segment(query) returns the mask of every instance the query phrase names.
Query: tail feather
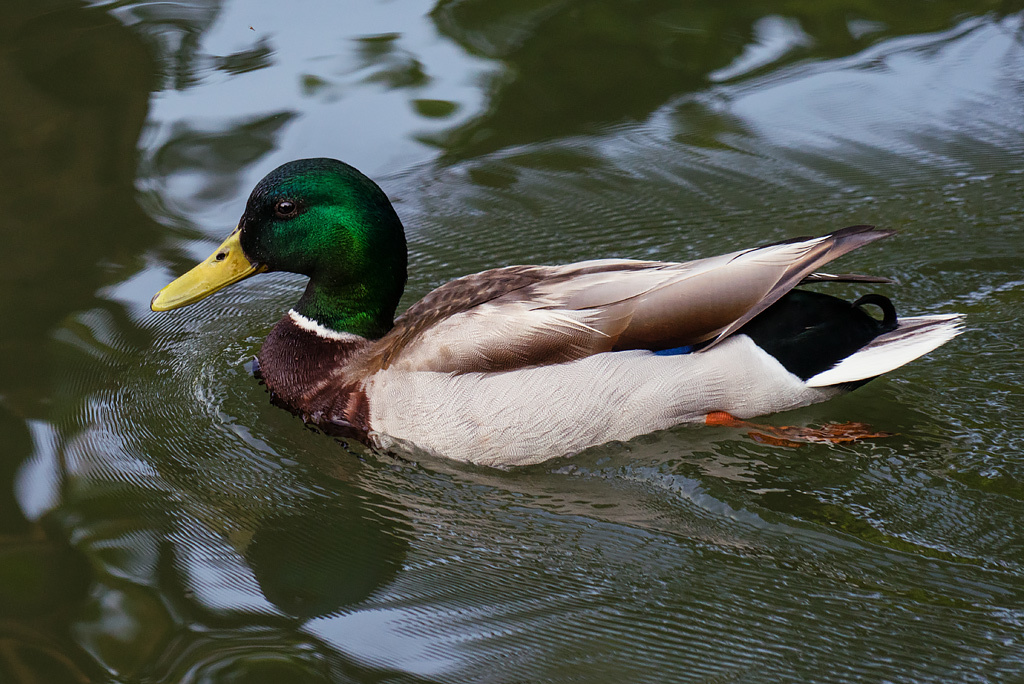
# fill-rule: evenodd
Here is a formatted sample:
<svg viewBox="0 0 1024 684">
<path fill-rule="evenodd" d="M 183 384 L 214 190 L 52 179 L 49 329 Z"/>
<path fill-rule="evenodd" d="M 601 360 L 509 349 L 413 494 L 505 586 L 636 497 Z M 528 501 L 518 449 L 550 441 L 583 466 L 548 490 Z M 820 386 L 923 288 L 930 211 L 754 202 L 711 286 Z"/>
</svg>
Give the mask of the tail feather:
<svg viewBox="0 0 1024 684">
<path fill-rule="evenodd" d="M 762 274 L 765 268 L 778 269 L 775 283 L 763 295 L 757 302 L 714 336 L 702 351 L 707 351 L 738 330 L 785 295 L 802 281 L 811 276 L 815 269 L 847 253 L 876 240 L 891 236 L 895 232 L 888 230 L 879 230 L 870 225 L 856 225 L 837 230 L 827 235 L 815 238 L 796 238 L 737 253 L 731 261 L 746 264 L 748 268 L 759 266 Z"/>
<path fill-rule="evenodd" d="M 800 284 L 816 283 L 820 282 L 839 283 L 864 283 L 887 284 L 897 284 L 896 281 L 886 277 L 857 274 L 833 274 L 821 272 L 814 272 L 804 277 Z"/>
<path fill-rule="evenodd" d="M 948 342 L 963 331 L 963 316 L 959 314 L 947 314 L 901 318 L 896 329 L 878 336 L 867 345 L 830 368 L 808 379 L 805 383 L 811 387 L 822 387 L 864 380 L 878 376 L 902 366 Z"/>
</svg>

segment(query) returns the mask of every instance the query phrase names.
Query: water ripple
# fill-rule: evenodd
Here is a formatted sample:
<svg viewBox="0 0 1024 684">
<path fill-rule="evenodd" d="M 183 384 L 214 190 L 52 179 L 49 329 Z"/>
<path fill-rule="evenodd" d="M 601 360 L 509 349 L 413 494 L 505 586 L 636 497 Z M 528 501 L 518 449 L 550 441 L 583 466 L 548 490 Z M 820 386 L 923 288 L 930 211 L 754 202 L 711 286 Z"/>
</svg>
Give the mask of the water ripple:
<svg viewBox="0 0 1024 684">
<path fill-rule="evenodd" d="M 127 287 L 63 323 L 53 338 L 56 383 L 52 429 L 38 429 L 34 469 L 52 471 L 61 520 L 94 571 L 92 597 L 75 633 L 89 653 L 126 677 L 199 682 L 268 672 L 311 680 L 566 681 L 972 681 L 1013 677 L 1020 673 L 1022 470 L 1018 339 L 1024 337 L 1018 220 L 1021 206 L 1021 16 L 973 18 L 946 32 L 883 41 L 851 57 L 741 73 L 663 105 L 649 118 L 578 136 L 507 148 L 462 162 L 422 166 L 388 180 L 410 232 L 412 271 L 407 301 L 456 275 L 508 263 L 561 261 L 608 256 L 685 259 L 867 220 L 903 228 L 900 238 L 850 257 L 843 266 L 898 277 L 897 306 L 912 313 L 967 310 L 971 330 L 939 352 L 835 402 L 765 419 L 781 425 L 862 419 L 899 436 L 876 444 L 788 449 L 754 443 L 735 429 L 682 427 L 532 468 L 501 472 L 378 454 L 314 433 L 270 402 L 246 366 L 266 333 L 299 293 L 297 278 L 274 275 L 248 281 L 186 311 L 144 314 L 145 298 Z M 206 241 L 195 241 L 185 251 L 208 252 Z"/>
</svg>

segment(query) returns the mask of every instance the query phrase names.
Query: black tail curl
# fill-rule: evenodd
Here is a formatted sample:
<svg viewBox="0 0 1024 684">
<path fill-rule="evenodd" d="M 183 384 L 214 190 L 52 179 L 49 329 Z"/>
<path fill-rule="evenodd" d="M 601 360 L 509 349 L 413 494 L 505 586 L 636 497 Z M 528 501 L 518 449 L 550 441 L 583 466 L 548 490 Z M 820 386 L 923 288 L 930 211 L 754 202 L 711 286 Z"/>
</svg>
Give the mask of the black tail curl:
<svg viewBox="0 0 1024 684">
<path fill-rule="evenodd" d="M 792 290 L 738 331 L 749 336 L 756 344 L 774 357 L 790 372 L 805 380 L 836 365 L 868 344 L 878 336 L 897 328 L 897 313 L 891 301 L 882 295 L 873 293 L 861 297 L 852 303 L 830 295 L 804 290 Z M 862 308 L 867 304 L 881 308 L 883 320 L 872 317 Z"/>
<path fill-rule="evenodd" d="M 888 298 L 875 292 L 861 297 L 854 302 L 852 306 L 860 308 L 865 304 L 872 304 L 879 307 L 883 313 L 882 325 L 886 328 L 885 332 L 895 329 L 897 324 L 897 314 L 894 306 Z"/>
</svg>

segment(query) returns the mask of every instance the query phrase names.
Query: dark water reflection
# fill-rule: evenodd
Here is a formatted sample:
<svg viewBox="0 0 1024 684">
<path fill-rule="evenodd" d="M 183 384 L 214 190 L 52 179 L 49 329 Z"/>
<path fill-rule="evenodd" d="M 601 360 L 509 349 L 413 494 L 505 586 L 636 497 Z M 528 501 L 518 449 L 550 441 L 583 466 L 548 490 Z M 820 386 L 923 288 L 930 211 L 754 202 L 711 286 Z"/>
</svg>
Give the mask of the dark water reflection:
<svg viewBox="0 0 1024 684">
<path fill-rule="evenodd" d="M 1024 676 L 1021 467 L 1024 161 L 1024 16 L 1018 3 L 841 4 L 504 3 L 411 2 L 307 6 L 283 19 L 275 3 L 11 3 L 0 30 L 0 181 L 7 192 L 0 346 L 0 680 L 20 682 L 633 681 L 1008 681 Z M 614 256 L 685 259 L 853 223 L 873 222 L 902 230 L 885 248 L 850 256 L 846 268 L 895 276 L 897 305 L 908 313 L 966 311 L 972 330 L 941 351 L 845 398 L 775 418 L 782 424 L 863 419 L 898 436 L 875 444 L 787 449 L 757 444 L 734 430 L 684 427 L 524 470 L 499 472 L 369 453 L 307 430 L 270 403 L 247 366 L 262 338 L 298 292 L 296 278 L 268 275 L 183 312 L 154 316 L 146 308 L 153 291 L 208 250 L 233 224 L 251 184 L 279 162 L 313 154 L 345 158 L 381 180 L 409 228 L 412 269 L 407 302 L 453 276 L 497 265 Z"/>
<path fill-rule="evenodd" d="M 440 141 L 447 154 L 462 159 L 514 145 L 600 130 L 602 126 L 642 120 L 673 97 L 705 89 L 711 83 L 729 82 L 765 73 L 796 62 L 851 56 L 887 38 L 946 30 L 968 13 L 1011 12 L 1010 4 L 999 1 L 978 3 L 967 9 L 963 3 L 917 1 L 890 6 L 875 2 L 869 7 L 840 2 L 821 2 L 798 5 L 787 2 L 730 3 L 624 2 L 486 2 L 463 0 L 440 4 L 431 14 L 442 32 L 473 53 L 502 61 L 506 68 L 494 79 L 485 115 L 449 133 Z"/>
</svg>

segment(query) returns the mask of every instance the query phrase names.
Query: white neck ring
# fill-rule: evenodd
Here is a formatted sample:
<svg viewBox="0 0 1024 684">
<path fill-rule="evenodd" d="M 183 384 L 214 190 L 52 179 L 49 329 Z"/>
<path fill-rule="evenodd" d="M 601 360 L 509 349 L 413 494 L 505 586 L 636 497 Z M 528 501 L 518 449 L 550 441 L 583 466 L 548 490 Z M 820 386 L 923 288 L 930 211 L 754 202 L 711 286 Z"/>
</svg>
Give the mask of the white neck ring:
<svg viewBox="0 0 1024 684">
<path fill-rule="evenodd" d="M 336 331 L 326 327 L 314 320 L 304 316 L 293 310 L 289 310 L 288 315 L 297 326 L 306 331 L 314 334 L 321 338 L 326 339 L 349 342 L 363 340 L 363 337 L 351 333 Z"/>
</svg>

